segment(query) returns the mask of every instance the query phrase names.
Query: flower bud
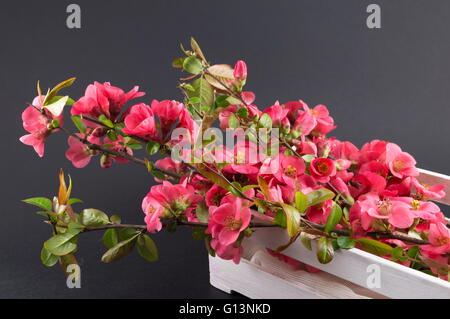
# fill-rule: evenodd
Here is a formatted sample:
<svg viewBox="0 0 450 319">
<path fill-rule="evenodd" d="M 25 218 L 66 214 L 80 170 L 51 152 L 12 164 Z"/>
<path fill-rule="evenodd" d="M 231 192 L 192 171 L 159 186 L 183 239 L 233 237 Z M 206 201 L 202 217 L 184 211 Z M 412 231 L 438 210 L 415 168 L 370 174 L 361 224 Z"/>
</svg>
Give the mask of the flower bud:
<svg viewBox="0 0 450 319">
<path fill-rule="evenodd" d="M 233 74 L 235 79 L 238 80 L 245 80 L 247 77 L 247 67 L 245 62 L 241 60 L 238 60 L 234 68 L 234 72 Z"/>
<path fill-rule="evenodd" d="M 103 154 L 101 157 L 100 162 L 101 167 L 104 168 L 110 168 L 112 164 L 112 158 L 107 155 Z"/>
</svg>

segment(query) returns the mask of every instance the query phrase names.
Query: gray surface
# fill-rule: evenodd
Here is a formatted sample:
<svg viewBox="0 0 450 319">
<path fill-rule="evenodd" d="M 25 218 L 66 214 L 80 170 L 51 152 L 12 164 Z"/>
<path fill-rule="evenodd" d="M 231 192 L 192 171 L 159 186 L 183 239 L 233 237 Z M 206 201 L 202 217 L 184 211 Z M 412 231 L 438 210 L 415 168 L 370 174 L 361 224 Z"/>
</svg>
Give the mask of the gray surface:
<svg viewBox="0 0 450 319">
<path fill-rule="evenodd" d="M 49 236 L 49 230 L 31 208 L 19 203 L 20 199 L 38 195 L 52 195 L 57 189 L 56 175 L 60 166 L 72 175 L 75 183 L 74 194 L 93 206 L 111 213 L 120 213 L 127 222 L 143 222 L 139 203 L 153 182 L 138 166 L 116 165 L 110 170 L 100 170 L 96 162 L 81 170 L 76 169 L 65 159 L 66 139 L 63 135 L 52 136 L 46 145 L 45 159 L 39 159 L 31 148 L 19 144 L 18 138 L 25 133 L 21 128 L 20 115 L 26 103 L 33 98 L 37 79 L 46 87 L 75 74 L 80 80 L 68 91 L 73 97 L 81 96 L 86 85 L 95 80 L 108 81 L 126 89 L 138 83 L 148 94 L 147 99 L 182 99 L 176 87 L 179 72 L 170 67 L 171 60 L 179 55 L 178 44 L 194 34 L 211 61 L 231 64 L 242 57 L 249 65 L 248 89 L 256 91 L 258 105 L 265 108 L 278 99 L 283 102 L 301 98 L 313 106 L 322 102 L 329 107 L 339 127 L 334 133 L 338 138 L 351 140 L 359 146 L 367 140 L 378 138 L 394 141 L 416 157 L 421 167 L 449 174 L 449 149 L 450 45 L 448 40 L 450 1 L 415 0 L 375 1 L 382 6 L 382 30 L 369 30 L 365 25 L 367 1 L 355 0 L 327 1 L 157 1 L 75 1 L 82 7 L 82 30 L 70 30 L 65 27 L 67 1 L 2 1 L 0 12 L 0 97 L 3 121 L 0 127 L 3 145 L 1 172 L 2 226 L 0 233 L 0 297 L 15 298 L 46 297 L 165 297 L 214 298 L 227 296 L 209 286 L 206 254 L 201 243 L 192 241 L 188 232 L 156 236 L 161 252 L 161 261 L 150 265 L 135 255 L 115 264 L 105 265 L 98 262 L 103 250 L 99 234 L 90 234 L 82 239 L 79 255 L 82 263 L 82 290 L 65 289 L 64 278 L 58 269 L 48 269 L 40 265 L 39 254 L 42 242 Z"/>
</svg>

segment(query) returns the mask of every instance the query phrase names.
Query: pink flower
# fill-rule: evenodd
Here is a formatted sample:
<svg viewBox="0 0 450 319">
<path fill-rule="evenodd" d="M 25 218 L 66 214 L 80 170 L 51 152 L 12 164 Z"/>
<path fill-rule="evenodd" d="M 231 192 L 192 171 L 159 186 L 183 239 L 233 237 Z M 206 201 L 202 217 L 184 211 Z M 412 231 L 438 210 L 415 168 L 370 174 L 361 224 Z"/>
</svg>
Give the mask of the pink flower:
<svg viewBox="0 0 450 319">
<path fill-rule="evenodd" d="M 352 196 L 356 198 L 363 194 L 370 192 L 377 193 L 381 193 L 385 190 L 386 184 L 386 179 L 379 175 L 369 171 L 356 175 L 352 180 L 357 186 L 350 186 L 349 188 L 351 192 Z"/>
<path fill-rule="evenodd" d="M 289 128 L 290 124 L 287 115 L 289 112 L 289 110 L 284 108 L 277 102 L 275 104 L 265 109 L 263 112 L 264 113 L 268 114 L 272 120 L 272 126 L 274 127 L 285 128 Z"/>
<path fill-rule="evenodd" d="M 249 105 L 255 101 L 255 94 L 253 92 L 247 91 L 245 91 L 241 93 L 241 96 L 245 103 L 245 104 Z"/>
<path fill-rule="evenodd" d="M 208 227 L 206 232 L 219 241 L 220 244 L 226 246 L 233 244 L 238 238 L 241 232 L 247 228 L 250 222 L 251 216 L 250 208 L 243 205 L 242 199 L 233 196 L 233 199 L 225 202 L 218 206 L 209 206 L 209 220 Z"/>
<path fill-rule="evenodd" d="M 160 102 L 154 99 L 151 104 L 151 108 L 156 116 L 157 116 L 160 122 L 161 137 L 164 141 L 169 132 L 173 129 L 173 125 L 179 120 L 181 114 L 184 109 L 184 104 L 173 100 L 164 100 Z"/>
<path fill-rule="evenodd" d="M 157 133 L 154 115 L 152 109 L 147 105 L 143 103 L 135 105 L 131 107 L 131 111 L 127 114 L 124 121 L 125 127 L 122 131 L 127 134 L 139 136 L 146 139 L 153 140 L 158 140 L 158 133 Z"/>
<path fill-rule="evenodd" d="M 114 141 L 111 140 L 107 137 L 104 138 L 104 144 L 108 144 L 110 149 L 120 152 L 125 153 L 129 155 L 133 155 L 133 152 L 131 148 L 128 148 L 124 146 L 125 142 L 125 138 L 121 135 L 117 135 L 117 139 L 118 140 Z M 111 166 L 113 161 L 115 161 L 119 163 L 124 164 L 129 162 L 129 160 L 125 158 L 116 156 L 108 156 L 108 161 L 104 164 L 100 165 L 104 168 L 107 168 Z"/>
<path fill-rule="evenodd" d="M 229 192 L 216 184 L 214 184 L 207 192 L 205 196 L 207 206 L 219 206 L 223 197 Z"/>
<path fill-rule="evenodd" d="M 370 193 L 360 197 L 358 201 L 350 208 L 349 217 L 352 227 L 355 233 L 359 234 L 363 234 L 371 228 L 373 224 L 375 219 L 367 213 L 367 207 L 366 200 L 370 203 L 379 199 L 378 195 Z"/>
<path fill-rule="evenodd" d="M 161 206 L 156 205 L 152 206 L 148 205 L 146 213 L 145 211 L 146 216 L 145 216 L 144 220 L 147 226 L 147 230 L 151 233 L 155 233 L 160 231 L 162 228 L 162 224 L 160 219 L 163 215 L 164 208 Z"/>
<path fill-rule="evenodd" d="M 22 115 L 23 126 L 26 131 L 30 133 L 30 134 L 22 136 L 19 140 L 26 145 L 32 146 L 36 152 L 42 158 L 44 154 L 44 145 L 46 138 L 54 131 L 58 131 L 53 129 L 51 125 L 51 121 L 38 110 L 43 108 L 43 96 L 41 97 L 37 96 L 33 101 L 32 106 L 27 107 L 23 112 Z M 62 116 L 57 117 L 46 110 L 44 112 L 53 119 L 58 120 L 61 125 L 62 120 Z"/>
<path fill-rule="evenodd" d="M 71 110 L 71 115 L 84 115 L 96 118 L 103 114 L 114 122 L 121 112 L 123 107 L 129 100 L 143 96 L 146 93 L 138 92 L 139 88 L 140 87 L 136 86 L 126 94 L 122 89 L 112 86 L 108 81 L 102 84 L 98 82 L 95 82 L 86 88 L 85 95 L 78 100 L 73 106 Z"/>
<path fill-rule="evenodd" d="M 389 168 L 391 173 L 396 177 L 400 178 L 410 176 L 418 176 L 419 172 L 415 166 L 416 162 L 414 158 L 409 154 L 405 152 L 402 152 L 401 148 L 397 145 L 393 143 L 388 143 L 386 146 L 386 162 Z"/>
<path fill-rule="evenodd" d="M 313 114 L 310 108 L 305 104 L 304 103 L 303 109 L 304 107 L 304 111 L 299 111 L 294 123 L 293 130 L 298 131 L 300 135 L 305 136 L 310 134 L 314 129 L 317 125 L 317 120 L 315 116 Z"/>
<path fill-rule="evenodd" d="M 181 184 L 173 185 L 170 182 L 164 181 L 163 184 L 153 186 L 142 202 L 142 209 L 146 216 L 145 220 L 147 224 L 149 232 L 155 232 L 160 230 L 162 226 L 160 219 L 172 217 L 180 218 L 184 215 L 188 216 L 188 215 L 193 214 L 193 211 L 198 202 L 202 201 L 202 197 L 196 194 L 194 188 L 185 183 Z"/>
<path fill-rule="evenodd" d="M 219 240 L 214 238 L 213 238 L 210 243 L 211 246 L 219 257 L 225 260 L 233 260 L 234 264 L 239 264 L 241 256 L 243 253 L 243 247 L 239 245 L 240 246 L 232 245 L 225 245 L 221 244 Z"/>
<path fill-rule="evenodd" d="M 360 151 L 360 155 L 359 162 L 362 163 L 379 160 L 384 153 L 385 155 L 387 142 L 379 140 L 374 140 L 370 142 L 365 144 L 364 144 Z"/>
<path fill-rule="evenodd" d="M 234 173 L 239 173 L 247 175 L 257 174 L 259 170 L 259 166 L 258 147 L 254 143 L 241 140 L 237 142 L 233 150 L 234 159 L 231 165 L 226 166 L 224 169 L 225 172 Z"/>
<path fill-rule="evenodd" d="M 315 206 L 308 208 L 306 218 L 307 216 L 307 219 L 315 223 L 322 224 L 327 222 L 328 217 L 331 212 L 333 205 L 333 201 L 331 200 L 326 200 L 326 201 L 319 204 Z"/>
<path fill-rule="evenodd" d="M 444 197 L 445 197 L 445 191 L 444 193 L 445 185 L 436 185 L 428 186 L 430 185 L 421 184 L 416 178 L 412 178 L 412 182 L 418 193 L 425 197 L 425 198 L 434 199 L 440 199 Z"/>
<path fill-rule="evenodd" d="M 315 128 L 314 127 L 314 132 L 325 135 L 331 131 L 332 130 L 336 128 L 333 118 L 329 115 L 329 111 L 325 105 L 318 105 L 312 109 L 312 113 L 315 117 L 317 121 L 317 124 Z"/>
<path fill-rule="evenodd" d="M 422 249 L 435 254 L 444 254 L 450 252 L 450 231 L 445 224 L 439 222 L 437 223 L 431 224 L 428 235 L 428 239 L 431 245 L 425 245 L 421 246 Z"/>
<path fill-rule="evenodd" d="M 347 141 L 343 141 L 333 140 L 330 155 L 337 159 L 343 159 L 348 160 L 352 162 L 357 162 L 359 155 L 359 151 L 357 147 L 353 144 L 352 143 Z"/>
<path fill-rule="evenodd" d="M 286 184 L 291 187 L 295 187 L 295 183 L 298 178 L 304 173 L 305 169 L 305 165 L 304 160 L 295 156 L 284 156 L 283 154 L 279 154 L 279 155 L 273 158 L 268 158 L 263 166 L 261 167 L 260 172 L 264 174 L 266 173 L 273 174 L 278 181 Z"/>
<path fill-rule="evenodd" d="M 68 139 L 69 148 L 65 154 L 66 158 L 71 161 L 73 165 L 77 168 L 82 168 L 88 165 L 91 159 L 95 154 L 89 147 L 76 138 L 71 135 Z M 86 139 L 91 143 L 96 144 L 100 144 L 100 138 L 91 136 Z M 83 139 L 83 134 L 79 133 L 76 135 Z"/>
<path fill-rule="evenodd" d="M 288 117 L 291 122 L 295 122 L 295 121 L 297 118 L 302 109 L 308 108 L 308 107 L 305 102 L 304 102 L 301 100 L 297 101 L 294 101 L 288 102 L 284 104 L 285 109 L 289 110 Z"/>
<path fill-rule="evenodd" d="M 327 183 L 330 179 L 330 177 L 336 175 L 336 169 L 334 161 L 328 158 L 316 158 L 311 161 L 311 162 L 309 170 L 310 170 L 310 175 L 319 182 L 323 183 Z"/>
<path fill-rule="evenodd" d="M 155 162 L 155 166 L 157 167 L 173 173 L 180 174 L 184 171 L 185 167 L 185 165 L 181 162 L 174 162 L 172 158 L 170 157 L 166 157 L 166 158 L 158 160 Z"/>
<path fill-rule="evenodd" d="M 235 79 L 241 81 L 241 80 L 245 80 L 247 77 L 247 67 L 245 62 L 241 60 L 239 60 L 238 62 L 237 60 L 236 66 L 235 64 L 233 75 Z"/>
<path fill-rule="evenodd" d="M 394 227 L 403 229 L 409 227 L 413 224 L 414 220 L 414 214 L 410 210 L 409 206 L 405 203 L 394 198 L 390 200 L 380 200 L 378 196 L 368 196 L 364 199 L 359 201 L 360 206 L 362 210 L 366 212 L 370 216 L 377 219 L 385 219 Z"/>
</svg>

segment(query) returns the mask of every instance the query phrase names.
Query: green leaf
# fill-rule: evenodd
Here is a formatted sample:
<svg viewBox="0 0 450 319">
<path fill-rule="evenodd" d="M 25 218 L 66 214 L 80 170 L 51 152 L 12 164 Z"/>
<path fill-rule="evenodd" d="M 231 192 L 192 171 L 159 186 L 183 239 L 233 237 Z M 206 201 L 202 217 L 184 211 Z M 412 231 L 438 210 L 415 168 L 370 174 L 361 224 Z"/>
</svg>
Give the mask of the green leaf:
<svg viewBox="0 0 450 319">
<path fill-rule="evenodd" d="M 229 104 L 234 105 L 241 105 L 242 103 L 243 102 L 239 99 L 233 96 L 228 96 L 226 100 L 227 100 Z"/>
<path fill-rule="evenodd" d="M 110 221 L 114 224 L 121 224 L 121 220 L 120 216 L 116 215 L 112 215 L 110 218 Z"/>
<path fill-rule="evenodd" d="M 203 78 L 199 78 L 195 80 L 191 84 L 195 91 L 188 92 L 188 96 L 190 100 L 190 103 L 194 105 L 196 109 L 202 112 L 209 112 L 214 105 L 214 91 L 211 85 Z M 197 99 L 191 100 L 193 98 Z"/>
<path fill-rule="evenodd" d="M 307 207 L 314 206 L 325 201 L 329 199 L 332 199 L 335 195 L 333 192 L 325 188 L 321 188 L 311 192 L 306 195 L 307 199 Z"/>
<path fill-rule="evenodd" d="M 91 208 L 87 209 L 84 209 L 81 214 L 81 221 L 83 225 L 91 227 L 94 227 L 106 225 L 109 223 L 109 219 L 107 215 L 103 212 L 99 210 Z"/>
<path fill-rule="evenodd" d="M 373 239 L 367 238 L 360 238 L 356 240 L 359 243 L 363 249 L 378 256 L 391 255 L 393 248 L 387 244 L 381 242 Z"/>
<path fill-rule="evenodd" d="M 418 246 L 414 246 L 412 247 L 408 250 L 407 254 L 410 258 L 417 259 L 419 252 L 419 248 Z"/>
<path fill-rule="evenodd" d="M 133 228 L 124 228 L 120 230 L 118 235 L 119 237 L 119 241 L 124 241 L 129 239 L 140 233 L 140 232 Z"/>
<path fill-rule="evenodd" d="M 149 236 L 145 234 L 141 234 L 138 238 L 137 243 L 137 249 L 139 254 L 145 259 L 150 262 L 153 262 L 158 260 L 158 250 L 156 245 L 153 240 Z"/>
<path fill-rule="evenodd" d="M 98 117 L 98 121 L 102 123 L 104 125 L 110 128 L 114 128 L 114 126 L 113 122 L 109 119 L 103 114 L 102 114 Z"/>
<path fill-rule="evenodd" d="M 199 57 L 204 61 L 206 62 L 206 59 L 199 45 L 196 40 L 192 37 L 191 38 L 191 47 L 192 49 L 197 55 Z"/>
<path fill-rule="evenodd" d="M 108 130 L 107 135 L 109 139 L 109 140 L 113 141 L 113 142 L 118 140 L 118 138 L 114 130 Z"/>
<path fill-rule="evenodd" d="M 103 242 L 106 248 L 107 247 L 109 249 L 117 245 L 118 243 L 118 235 L 116 230 L 112 228 L 107 230 L 106 230 L 103 235 Z"/>
<path fill-rule="evenodd" d="M 84 134 L 85 133 L 87 128 L 82 119 L 78 116 L 71 116 L 71 118 L 74 124 L 79 131 L 80 132 Z"/>
<path fill-rule="evenodd" d="M 403 250 L 400 246 L 396 247 L 392 250 L 391 255 L 393 260 L 396 261 L 400 259 L 403 255 Z"/>
<path fill-rule="evenodd" d="M 227 89 L 223 86 L 228 84 L 229 82 L 234 80 L 233 71 L 234 73 L 234 68 L 229 65 L 225 64 L 220 64 L 211 66 L 207 70 L 211 75 L 205 73 L 205 79 L 214 87 L 219 90 L 226 91 Z"/>
<path fill-rule="evenodd" d="M 334 255 L 334 251 L 332 243 L 327 237 L 322 237 L 318 240 L 317 245 L 317 253 L 318 261 L 323 264 L 327 264 L 328 263 L 333 259 Z"/>
<path fill-rule="evenodd" d="M 183 69 L 187 72 L 193 74 L 197 74 L 201 73 L 203 69 L 202 64 L 197 58 L 193 57 L 188 57 L 184 59 L 183 64 Z"/>
<path fill-rule="evenodd" d="M 153 141 L 149 141 L 146 145 L 146 150 L 149 155 L 155 155 L 160 150 L 160 146 L 162 146 L 158 143 Z"/>
<path fill-rule="evenodd" d="M 348 237 L 344 236 L 341 236 L 337 238 L 337 243 L 340 248 L 345 249 L 350 249 L 354 248 L 356 243 L 355 240 L 352 239 Z"/>
<path fill-rule="evenodd" d="M 237 110 L 237 115 L 242 118 L 247 118 L 249 114 L 248 109 L 244 107 L 242 107 Z"/>
<path fill-rule="evenodd" d="M 75 82 L 76 78 L 74 77 L 72 78 L 70 78 L 60 83 L 53 88 L 46 96 L 43 104 L 45 105 L 55 97 L 61 89 L 72 85 Z"/>
<path fill-rule="evenodd" d="M 72 234 L 75 235 L 76 235 L 82 232 L 84 229 L 85 228 L 84 225 L 80 224 L 77 222 L 71 222 L 68 224 L 67 231 L 67 232 Z"/>
<path fill-rule="evenodd" d="M 327 234 L 328 233 L 334 229 L 336 225 L 340 222 L 341 219 L 343 214 L 342 210 L 340 206 L 334 202 L 333 201 L 333 206 L 329 216 L 328 217 L 324 230 Z"/>
<path fill-rule="evenodd" d="M 200 99 L 199 97 L 195 96 L 194 96 L 192 97 L 188 100 L 189 105 L 190 104 L 199 104 L 201 100 Z"/>
<path fill-rule="evenodd" d="M 260 189 L 262 193 L 268 201 L 269 200 L 271 199 L 270 194 L 269 187 L 266 181 L 262 176 L 258 176 L 258 184 Z"/>
<path fill-rule="evenodd" d="M 228 96 L 224 95 L 220 95 L 222 96 L 217 96 L 216 99 L 215 103 L 217 107 L 224 108 L 230 105 L 229 101 L 227 101 Z"/>
<path fill-rule="evenodd" d="M 286 219 L 287 231 L 288 235 L 291 237 L 295 236 L 298 232 L 300 228 L 300 224 L 301 216 L 297 209 L 295 207 L 282 203 L 280 203 L 281 206 L 286 215 Z"/>
<path fill-rule="evenodd" d="M 258 123 L 260 127 L 264 128 L 268 128 L 268 129 L 272 128 L 272 120 L 270 116 L 266 113 L 264 113 L 260 118 Z"/>
<path fill-rule="evenodd" d="M 205 202 L 203 201 L 202 201 L 197 205 L 196 210 L 196 216 L 200 222 L 205 223 L 207 223 L 208 222 L 209 212 Z"/>
<path fill-rule="evenodd" d="M 309 250 L 312 250 L 311 239 L 311 238 L 308 233 L 304 232 L 301 232 L 300 236 L 300 240 L 301 242 L 304 246 L 306 248 Z"/>
<path fill-rule="evenodd" d="M 35 198 L 31 198 L 23 200 L 25 203 L 39 207 L 47 211 L 52 211 L 52 202 L 50 199 L 42 197 L 33 197 Z"/>
<path fill-rule="evenodd" d="M 307 199 L 305 195 L 301 192 L 299 191 L 295 193 L 295 206 L 298 211 L 302 214 L 306 211 L 307 205 Z"/>
<path fill-rule="evenodd" d="M 59 257 L 50 253 L 44 246 L 41 251 L 41 260 L 44 265 L 48 267 L 51 267 L 55 265 L 58 261 Z"/>
<path fill-rule="evenodd" d="M 240 123 L 239 122 L 239 121 L 235 115 L 233 114 L 231 114 L 229 118 L 228 123 L 229 128 L 234 129 L 238 128 Z"/>
<path fill-rule="evenodd" d="M 343 215 L 346 220 L 349 220 L 349 209 L 346 205 L 343 209 Z"/>
<path fill-rule="evenodd" d="M 287 220 L 285 212 L 281 210 L 280 210 L 276 212 L 274 219 L 274 224 L 278 225 L 284 228 L 288 227 L 287 226 Z"/>
<path fill-rule="evenodd" d="M 144 147 L 140 144 L 129 144 L 128 143 L 127 148 L 138 150 L 143 148 Z"/>
<path fill-rule="evenodd" d="M 57 256 L 63 256 L 68 254 L 74 251 L 77 246 L 75 242 L 76 238 L 74 234 L 67 232 L 67 233 L 55 235 L 48 240 L 44 243 L 44 247 L 51 253 Z"/>
<path fill-rule="evenodd" d="M 83 203 L 83 200 L 76 198 L 70 198 L 68 201 L 68 205 L 72 205 L 78 203 Z"/>
<path fill-rule="evenodd" d="M 185 58 L 176 58 L 176 59 L 172 61 L 172 67 L 177 68 L 183 68 L 183 65 Z"/>
<path fill-rule="evenodd" d="M 138 237 L 140 233 L 136 233 L 135 235 L 130 238 L 120 242 L 116 245 L 109 249 L 102 257 L 102 262 L 107 263 L 108 263 L 119 260 L 131 252 L 135 245 L 137 238 Z"/>
</svg>

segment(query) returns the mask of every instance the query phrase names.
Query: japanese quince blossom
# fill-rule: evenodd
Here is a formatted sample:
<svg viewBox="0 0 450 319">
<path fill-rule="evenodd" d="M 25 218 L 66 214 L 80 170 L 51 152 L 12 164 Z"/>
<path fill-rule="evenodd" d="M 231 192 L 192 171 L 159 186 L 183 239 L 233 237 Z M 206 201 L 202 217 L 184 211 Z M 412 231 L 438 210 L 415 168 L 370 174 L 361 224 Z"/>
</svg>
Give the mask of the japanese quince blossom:
<svg viewBox="0 0 450 319">
<path fill-rule="evenodd" d="M 165 181 L 162 184 L 153 186 L 142 202 L 142 209 L 146 216 L 145 221 L 147 225 L 148 231 L 152 233 L 160 231 L 162 227 L 161 218 L 167 218 L 174 217 L 178 218 L 185 215 L 189 221 L 196 219 L 193 211 L 196 204 L 202 200 L 202 196 L 195 193 L 195 189 L 186 183 L 173 185 L 169 182 Z"/>
<path fill-rule="evenodd" d="M 426 245 L 422 246 L 422 249 L 428 252 L 435 254 L 444 254 L 450 252 L 450 231 L 444 223 L 438 222 L 439 223 L 434 223 L 430 225 L 428 236 L 429 242 L 430 240 L 430 245 Z"/>
<path fill-rule="evenodd" d="M 23 127 L 29 134 L 25 135 L 20 138 L 20 141 L 26 145 L 32 146 L 36 152 L 42 158 L 44 154 L 44 144 L 46 139 L 52 132 L 57 130 L 53 129 L 52 124 L 50 119 L 41 113 L 43 111 L 46 115 L 55 120 L 58 120 L 61 125 L 62 119 L 62 115 L 58 116 L 55 116 L 47 110 L 43 109 L 44 96 L 36 96 L 33 101 L 32 104 L 25 109 L 22 114 Z"/>
<path fill-rule="evenodd" d="M 237 263 L 239 260 L 238 256 L 243 252 L 235 245 L 241 233 L 249 226 L 252 214 L 247 202 L 244 200 L 231 195 L 226 195 L 221 201 L 220 206 L 209 206 L 209 217 L 207 233 L 212 235 L 212 240 L 211 245 L 213 245 L 220 249 L 215 252 L 224 259 L 232 259 Z"/>
<path fill-rule="evenodd" d="M 77 168 L 82 168 L 88 165 L 91 159 L 95 154 L 95 152 L 91 150 L 88 146 L 83 143 L 78 139 L 76 137 L 70 136 L 68 140 L 69 149 L 65 153 L 66 158 L 71 161 L 73 165 Z M 100 144 L 100 138 L 93 136 L 88 136 L 87 141 L 93 144 Z M 77 135 L 79 138 L 83 138 L 82 134 L 78 133 Z"/>
<path fill-rule="evenodd" d="M 142 103 L 132 106 L 125 116 L 124 122 L 125 126 L 123 130 L 124 133 L 141 137 L 145 139 L 165 143 L 171 138 L 170 134 L 174 128 L 186 128 L 188 135 L 188 140 L 191 141 L 198 135 L 198 126 L 184 107 L 184 104 L 176 101 L 167 100 L 161 101 L 153 100 L 150 106 Z"/>
<path fill-rule="evenodd" d="M 85 115 L 93 118 L 97 118 L 102 114 L 112 121 L 116 120 L 125 105 L 129 100 L 143 96 L 145 93 L 139 91 L 139 87 L 136 86 L 126 94 L 122 89 L 111 85 L 109 82 L 102 83 L 94 82 L 94 84 L 89 85 L 85 91 L 85 95 L 78 100 L 73 106 L 71 110 L 71 115 Z"/>
</svg>

